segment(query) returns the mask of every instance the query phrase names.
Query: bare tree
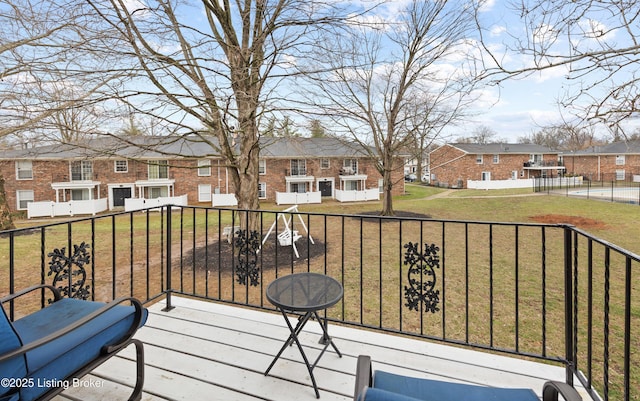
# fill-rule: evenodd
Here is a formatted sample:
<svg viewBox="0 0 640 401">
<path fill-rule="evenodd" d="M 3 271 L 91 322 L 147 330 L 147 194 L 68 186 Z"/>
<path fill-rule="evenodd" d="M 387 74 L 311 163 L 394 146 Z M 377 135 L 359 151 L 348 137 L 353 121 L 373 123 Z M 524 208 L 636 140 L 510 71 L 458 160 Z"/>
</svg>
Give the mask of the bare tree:
<svg viewBox="0 0 640 401">
<path fill-rule="evenodd" d="M 28 103 L 23 88 L 28 87 L 33 76 L 47 67 L 50 63 L 64 58 L 64 51 L 59 47 L 65 36 L 76 30 L 72 12 L 63 1 L 56 2 L 20 0 L 2 1 L 0 3 L 0 141 L 10 146 L 11 141 L 7 136 L 17 133 L 21 134 L 35 122 L 51 116 L 55 112 L 50 108 L 27 111 L 23 106 Z M 4 178 L 0 176 L 0 230 L 9 229 L 14 227 L 9 206 L 6 201 L 4 186 Z M 67 43 L 73 45 L 70 35 Z"/>
<path fill-rule="evenodd" d="M 511 2 L 511 6 L 503 9 L 513 11 L 504 18 L 512 18 L 510 25 L 504 22 L 488 23 L 488 17 L 496 13 L 483 12 L 482 6 L 478 11 L 478 22 L 486 26 L 486 30 L 480 29 L 482 43 L 488 56 L 486 76 L 498 83 L 510 78 L 557 69 L 567 78 L 567 91 L 559 103 L 587 122 L 601 122 L 611 126 L 618 126 L 620 122 L 637 117 L 640 95 L 637 67 L 640 57 L 640 26 L 638 22 L 640 3 L 634 1 L 544 0 Z M 496 44 L 492 33 L 504 30 L 502 45 Z M 512 22 L 519 19 L 522 25 Z"/>
<path fill-rule="evenodd" d="M 176 2 L 161 0 L 141 2 L 118 0 L 87 0 L 101 20 L 105 39 L 98 51 L 104 54 L 117 54 L 117 58 L 134 57 L 126 64 L 131 81 L 113 92 L 118 101 L 142 115 L 160 119 L 172 137 L 181 136 L 206 143 L 227 163 L 240 209 L 258 210 L 258 165 L 260 120 L 285 101 L 286 80 L 294 71 L 295 59 L 312 45 L 314 30 L 343 21 L 348 12 L 340 9 L 331 1 L 283 0 L 249 0 L 242 2 L 209 0 Z"/>
<path fill-rule="evenodd" d="M 482 125 L 484 126 L 479 126 L 474 129 L 471 136 L 467 137 L 462 140 L 463 141 L 470 143 L 487 144 L 491 143 L 496 142 L 496 138 L 497 132 L 490 127 Z"/>
<path fill-rule="evenodd" d="M 470 95 L 461 97 L 458 93 L 450 91 L 447 85 L 443 85 L 440 92 L 418 95 L 410 99 L 407 108 L 407 131 L 409 135 L 407 146 L 408 151 L 416 162 L 416 170 L 421 180 L 428 152 L 435 147 L 437 141 L 446 140 L 447 135 L 445 131 L 463 121 L 470 113 L 470 105 L 475 97 Z"/>
<path fill-rule="evenodd" d="M 316 102 L 335 123 L 336 127 L 361 143 L 376 162 L 376 168 L 382 177 L 384 193 L 381 215 L 393 215 L 392 190 L 395 183 L 392 178 L 392 171 L 403 170 L 403 163 L 399 158 L 411 138 L 411 131 L 415 132 L 416 127 L 426 127 L 425 120 L 418 124 L 411 124 L 411 118 L 415 117 L 416 107 L 410 107 L 413 99 L 427 99 L 426 93 L 447 93 L 461 97 L 467 96 L 475 82 L 462 72 L 469 70 L 460 65 L 451 68 L 449 57 L 463 58 L 463 47 L 473 25 L 473 17 L 469 8 L 458 2 L 412 0 L 401 9 L 394 10 L 393 20 L 370 26 L 353 26 L 348 34 L 332 40 L 323 46 L 322 61 L 328 60 L 330 64 L 329 72 L 315 77 Z M 395 8 L 400 3 L 391 3 Z M 440 108 L 446 108 L 444 101 Z"/>
<path fill-rule="evenodd" d="M 0 111 L 0 136 L 18 135 L 22 142 L 50 138 L 49 132 L 53 129 L 55 139 L 76 137 L 81 130 L 81 126 L 89 123 L 87 112 L 92 108 L 86 105 L 96 105 L 102 96 L 101 90 L 114 77 L 87 73 L 96 70 L 97 63 L 107 62 L 99 55 L 87 53 L 81 58 L 81 49 L 86 49 L 90 34 L 84 27 L 90 26 L 93 16 L 87 13 L 86 3 L 76 0 L 63 0 L 54 2 L 27 0 L 0 1 L 0 55 Z M 92 61 L 87 58 L 87 54 L 91 55 Z"/>
<path fill-rule="evenodd" d="M 596 140 L 594 131 L 592 127 L 580 127 L 565 123 L 545 127 L 528 137 L 522 138 L 520 141 L 524 143 L 532 143 L 548 147 L 552 149 L 570 151 L 576 151 L 585 149 L 593 145 Z"/>
</svg>

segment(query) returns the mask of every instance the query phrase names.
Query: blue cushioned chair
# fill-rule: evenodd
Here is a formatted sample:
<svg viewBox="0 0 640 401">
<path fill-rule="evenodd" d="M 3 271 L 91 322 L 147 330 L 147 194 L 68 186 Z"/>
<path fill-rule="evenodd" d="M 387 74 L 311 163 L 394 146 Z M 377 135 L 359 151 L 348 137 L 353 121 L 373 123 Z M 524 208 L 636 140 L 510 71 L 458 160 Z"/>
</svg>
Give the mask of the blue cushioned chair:
<svg viewBox="0 0 640 401">
<path fill-rule="evenodd" d="M 382 371 L 376 371 L 372 373 L 370 357 L 361 355 L 358 360 L 354 401 L 540 401 L 532 389 L 508 388 L 498 388 L 447 382 L 403 376 Z M 546 382 L 543 388 L 543 401 L 557 401 L 560 393 L 566 401 L 581 401 L 581 398 L 574 388 L 564 383 L 556 382 Z"/>
<path fill-rule="evenodd" d="M 132 344 L 136 347 L 137 379 L 130 400 L 140 400 L 144 378 L 144 361 L 143 346 L 140 341 L 132 338 L 136 331 L 147 321 L 147 311 L 138 300 L 131 298 L 122 298 L 106 303 L 63 298 L 55 287 L 48 285 L 37 285 L 0 299 L 0 378 L 4 379 L 0 386 L 0 401 L 17 401 L 48 400 L 64 390 L 65 384 L 82 377 L 124 348 Z M 42 309 L 14 321 L 8 318 L 5 307 L 8 302 L 32 291 L 46 289 L 53 292 L 53 303 Z"/>
</svg>

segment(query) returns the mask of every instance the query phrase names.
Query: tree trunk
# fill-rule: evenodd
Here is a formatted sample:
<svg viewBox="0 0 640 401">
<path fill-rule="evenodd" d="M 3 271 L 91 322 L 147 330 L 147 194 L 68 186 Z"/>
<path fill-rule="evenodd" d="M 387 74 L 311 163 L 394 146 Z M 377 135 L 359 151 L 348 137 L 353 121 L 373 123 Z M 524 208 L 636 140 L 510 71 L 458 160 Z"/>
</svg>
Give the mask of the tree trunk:
<svg viewBox="0 0 640 401">
<path fill-rule="evenodd" d="M 391 216 L 395 215 L 394 208 L 393 210 L 392 193 L 393 185 L 391 177 L 391 171 L 389 168 L 385 168 L 383 174 L 383 202 L 381 214 L 383 216 Z"/>
<path fill-rule="evenodd" d="M 15 228 L 12 218 L 11 212 L 6 198 L 5 185 L 4 187 L 5 182 L 4 178 L 0 174 L 0 230 L 7 230 Z"/>
<path fill-rule="evenodd" d="M 236 168 L 232 169 L 232 176 L 234 181 L 236 198 L 238 202 L 238 209 L 242 211 L 238 217 L 241 228 L 251 231 L 259 231 L 259 213 L 251 213 L 260 209 L 258 193 L 259 171 L 259 139 L 258 130 L 255 121 L 252 117 L 253 113 L 247 112 L 244 119 L 240 120 L 240 132 L 243 134 L 237 138 L 240 140 L 240 154 L 235 156 L 235 163 L 233 163 Z"/>
</svg>

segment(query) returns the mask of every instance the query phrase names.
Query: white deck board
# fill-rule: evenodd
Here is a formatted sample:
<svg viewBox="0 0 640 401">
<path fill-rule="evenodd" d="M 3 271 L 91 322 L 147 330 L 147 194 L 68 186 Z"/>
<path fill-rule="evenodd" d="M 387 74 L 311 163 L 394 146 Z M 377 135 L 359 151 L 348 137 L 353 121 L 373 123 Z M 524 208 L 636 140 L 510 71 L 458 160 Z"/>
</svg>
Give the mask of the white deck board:
<svg viewBox="0 0 640 401">
<path fill-rule="evenodd" d="M 267 377 L 264 372 L 290 332 L 280 314 L 206 302 L 173 296 L 174 310 L 163 312 L 164 302 L 151 306 L 148 322 L 135 336 L 145 343 L 145 379 L 143 401 L 177 400 L 193 401 L 307 400 L 316 399 L 308 372 L 295 345 L 286 349 Z M 330 346 L 314 371 L 322 401 L 352 400 L 357 356 L 363 353 L 372 357 L 374 368 L 415 376 L 501 387 L 529 387 L 539 394 L 545 380 L 564 380 L 564 368 L 504 356 L 468 350 L 420 340 L 330 324 L 329 331 L 342 354 L 340 359 Z M 134 349 L 130 347 L 94 371 L 87 379 L 100 380 L 104 388 L 71 388 L 55 399 L 93 401 L 127 399 L 135 379 Z M 300 338 L 312 363 L 322 348 L 318 341 L 321 332 L 317 323 L 310 320 Z"/>
</svg>

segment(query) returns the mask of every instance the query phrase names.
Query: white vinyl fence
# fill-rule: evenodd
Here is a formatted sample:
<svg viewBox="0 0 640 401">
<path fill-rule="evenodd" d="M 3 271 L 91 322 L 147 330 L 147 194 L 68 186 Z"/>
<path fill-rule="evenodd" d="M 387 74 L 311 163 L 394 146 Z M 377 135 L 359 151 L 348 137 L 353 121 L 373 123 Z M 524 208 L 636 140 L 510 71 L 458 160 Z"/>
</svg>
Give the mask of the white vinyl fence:
<svg viewBox="0 0 640 401">
<path fill-rule="evenodd" d="M 150 199 L 142 198 L 129 198 L 125 199 L 125 211 L 131 211 L 144 209 L 151 208 L 158 208 L 163 206 L 170 205 L 184 206 L 188 205 L 188 196 L 186 195 L 171 197 L 162 197 Z"/>
<path fill-rule="evenodd" d="M 276 192 L 276 202 L 278 205 L 285 204 L 300 204 L 321 203 L 321 192 L 308 192 L 302 193 L 280 192 Z"/>
<path fill-rule="evenodd" d="M 94 215 L 108 209 L 108 203 L 106 198 L 90 200 L 75 200 L 64 202 L 45 201 L 37 202 L 29 202 L 27 205 L 27 216 L 29 219 L 35 217 L 47 217 L 66 216 L 85 215 L 89 214 Z"/>
<path fill-rule="evenodd" d="M 379 200 L 380 193 L 378 188 L 373 188 L 366 190 L 361 191 L 349 190 L 344 191 L 342 190 L 336 190 L 336 200 L 341 202 L 364 201 L 368 201 Z"/>
<path fill-rule="evenodd" d="M 212 197 L 212 207 L 233 206 L 237 206 L 237 200 L 235 196 L 235 194 L 213 194 Z"/>
</svg>

